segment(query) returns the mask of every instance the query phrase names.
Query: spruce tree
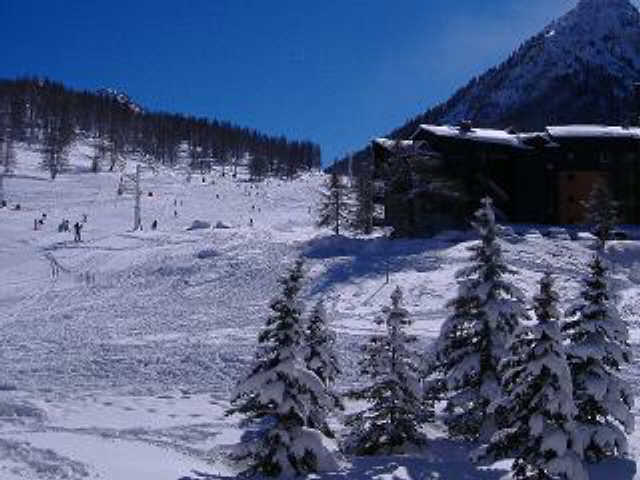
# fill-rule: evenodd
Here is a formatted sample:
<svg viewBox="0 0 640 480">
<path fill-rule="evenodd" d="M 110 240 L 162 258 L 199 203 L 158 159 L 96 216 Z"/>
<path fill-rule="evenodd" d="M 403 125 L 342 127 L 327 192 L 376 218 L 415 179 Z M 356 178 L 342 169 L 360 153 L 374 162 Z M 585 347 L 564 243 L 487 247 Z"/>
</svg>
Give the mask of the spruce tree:
<svg viewBox="0 0 640 480">
<path fill-rule="evenodd" d="M 43 156 L 41 167 L 49 172 L 51 179 L 53 180 L 68 167 L 68 148 L 73 139 L 74 133 L 74 129 L 70 107 L 59 98 L 53 97 L 50 101 L 50 112 L 43 129 L 43 146 L 42 150 Z"/>
<path fill-rule="evenodd" d="M 527 317 L 522 293 L 504 277 L 515 272 L 504 262 L 500 245 L 496 237 L 496 223 L 491 199 L 484 198 L 472 224 L 480 236 L 480 241 L 469 247 L 471 265 L 456 272 L 459 280 L 458 294 L 448 305 L 453 311 L 443 324 L 436 346 L 435 359 L 432 369 L 437 378 L 431 385 L 437 385 L 447 401 L 446 422 L 452 435 L 471 439 L 488 438 L 494 433 L 497 425 L 496 416 L 490 407 L 502 394 L 498 370 L 499 361 L 505 357 L 507 340 L 522 319 Z"/>
<path fill-rule="evenodd" d="M 589 265 L 589 273 L 584 279 L 579 301 L 567 311 L 568 319 L 562 329 L 569 342 L 567 353 L 573 381 L 574 397 L 578 411 L 576 428 L 586 458 L 591 461 L 598 461 L 605 457 L 626 455 L 628 449 L 625 433 L 630 434 L 634 428 L 634 417 L 631 410 L 635 401 L 631 388 L 619 375 L 622 365 L 631 361 L 628 330 L 626 324 L 620 317 L 613 297 L 607 284 L 607 269 L 599 255 L 595 255 Z"/>
<path fill-rule="evenodd" d="M 383 308 L 384 317 L 376 318 L 375 323 L 384 328 L 382 332 L 373 336 L 363 348 L 364 358 L 359 362 L 361 376 L 370 379 L 370 384 L 349 394 L 353 398 L 366 401 L 370 404 L 366 409 L 350 416 L 346 423 L 351 430 L 347 443 L 347 449 L 358 454 L 372 455 L 378 453 L 400 453 L 411 445 L 420 446 L 426 442 L 420 430 L 421 420 L 424 416 L 417 353 L 410 347 L 417 339 L 404 331 L 411 323 L 408 313 L 402 306 L 402 291 L 398 286 L 391 295 L 392 306 Z"/>
<path fill-rule="evenodd" d="M 15 161 L 15 153 L 13 147 L 13 141 L 8 133 L 6 136 L 0 136 L 0 202 L 6 202 L 4 190 L 4 178 L 12 173 L 16 164 Z"/>
<path fill-rule="evenodd" d="M 4 182 L 4 178 L 12 173 L 16 165 L 16 160 L 14 146 L 14 137 L 10 121 L 11 117 L 9 108 L 11 102 L 7 102 L 6 106 L 4 106 L 7 110 L 3 111 L 3 106 L 0 104 L 0 202 L 5 202 Z"/>
<path fill-rule="evenodd" d="M 333 389 L 337 377 L 340 373 L 337 357 L 334 348 L 336 338 L 335 334 L 329 327 L 327 322 L 326 313 L 323 302 L 319 301 L 313 309 L 307 321 L 305 336 L 305 362 L 308 369 L 317 375 L 324 385 L 328 393 L 334 401 L 329 405 L 320 405 L 311 411 L 306 425 L 320 430 L 332 439 L 334 435 L 327 423 L 327 417 L 331 410 L 344 408 L 339 396 Z"/>
<path fill-rule="evenodd" d="M 594 184 L 593 188 L 587 200 L 583 203 L 586 213 L 586 223 L 590 224 L 598 240 L 598 250 L 604 250 L 606 242 L 618 221 L 618 209 L 619 205 L 614 200 L 608 187 L 604 182 L 601 181 Z"/>
<path fill-rule="evenodd" d="M 97 137 L 93 139 L 93 153 L 87 156 L 91 163 L 90 168 L 93 173 L 97 173 L 101 171 L 103 163 L 105 160 L 109 147 L 107 139 L 104 137 L 97 136 Z"/>
<path fill-rule="evenodd" d="M 559 321 L 558 296 L 554 289 L 551 275 L 547 273 L 541 279 L 539 292 L 534 298 L 535 325 L 519 327 L 508 347 L 508 355 L 500 365 L 501 380 L 505 396 L 496 410 L 503 419 L 505 428 L 494 434 L 488 446 L 477 452 L 483 457 L 492 459 L 515 458 L 512 468 L 515 480 L 545 480 L 555 478 L 567 480 L 585 480 L 587 476 L 582 460 L 582 453 L 573 442 L 574 430 L 574 418 L 577 413 L 573 398 L 570 369 L 567 362 Z"/>
<path fill-rule="evenodd" d="M 250 460 L 249 473 L 260 473 L 270 476 L 277 476 L 281 474 L 297 474 L 337 468 L 332 442 L 319 431 L 306 425 L 312 411 L 331 408 L 334 398 L 327 393 L 325 386 L 318 376 L 305 367 L 302 349 L 305 335 L 301 304 L 298 300 L 303 274 L 303 263 L 300 259 L 280 282 L 283 288 L 282 295 L 273 300 L 270 307 L 273 313 L 267 319 L 265 328 L 258 337 L 260 347 L 256 356 L 255 365 L 245 380 L 238 385 L 229 414 L 238 413 L 244 415 L 243 425 L 257 423 L 263 427 L 261 434 L 238 458 Z"/>
<path fill-rule="evenodd" d="M 331 174 L 325 189 L 321 194 L 322 197 L 319 208 L 317 224 L 318 227 L 328 227 L 332 229 L 336 235 L 340 235 L 340 228 L 349 223 L 350 208 L 347 188 L 339 174 L 334 170 Z"/>
<path fill-rule="evenodd" d="M 374 201 L 374 190 L 373 179 L 368 171 L 363 173 L 357 178 L 356 191 L 356 206 L 352 223 L 353 227 L 357 230 L 365 234 L 370 234 L 373 230 L 373 220 L 375 208 Z"/>
</svg>

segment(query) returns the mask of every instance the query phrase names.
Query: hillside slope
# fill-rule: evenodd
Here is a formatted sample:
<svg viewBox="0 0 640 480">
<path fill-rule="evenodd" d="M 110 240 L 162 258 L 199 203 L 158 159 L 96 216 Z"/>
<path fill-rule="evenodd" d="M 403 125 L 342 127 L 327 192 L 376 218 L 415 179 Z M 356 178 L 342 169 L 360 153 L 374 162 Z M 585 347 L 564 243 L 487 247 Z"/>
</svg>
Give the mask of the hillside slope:
<svg viewBox="0 0 640 480">
<path fill-rule="evenodd" d="M 226 462 L 221 452 L 241 438 L 236 419 L 223 416 L 234 384 L 248 369 L 272 297 L 278 290 L 277 278 L 300 253 L 307 258 L 308 282 L 303 295 L 308 306 L 323 297 L 338 337 L 338 353 L 343 372 L 338 389 L 347 390 L 360 382 L 356 367 L 361 346 L 376 328 L 372 320 L 388 302 L 394 285 L 402 285 L 421 350 L 426 350 L 437 334 L 446 312 L 445 305 L 455 291 L 455 273 L 466 261 L 469 242 L 453 243 L 443 237 L 426 240 L 388 240 L 378 232 L 368 237 L 335 237 L 314 228 L 310 210 L 324 174 L 305 174 L 290 182 L 268 180 L 269 186 L 248 183 L 243 172 L 236 180 L 217 171 L 190 181 L 170 168 L 144 172 L 142 210 L 144 232 L 130 232 L 134 203 L 131 194 L 117 195 L 118 173 L 61 175 L 53 182 L 37 167 L 38 155 L 23 144 L 18 146 L 20 168 L 5 184 L 10 206 L 21 203 L 21 210 L 0 209 L 0 396 L 0 477 L 4 480 L 119 479 L 136 480 L 206 479 L 209 473 L 232 479 L 239 468 Z M 447 439 L 442 424 L 429 425 L 427 450 L 408 456 L 346 459 L 341 472 L 318 478 L 489 480 L 504 479 L 509 462 L 483 467 L 472 465 L 467 458 L 472 445 Z M 519 243 L 504 243 L 506 256 L 519 272 L 514 281 L 531 295 L 543 270 L 555 264 L 563 307 L 577 294 L 578 280 L 591 253 L 589 242 L 548 239 L 529 234 Z M 608 254 L 616 265 L 614 277 L 622 315 L 631 328 L 634 353 L 639 356 L 640 265 L 636 262 L 640 242 L 612 242 Z M 605 463 L 591 468 L 592 480 L 637 478 L 634 460 Z M 75 243 L 71 233 L 56 231 L 61 219 L 79 220 L 87 214 L 82 243 Z M 86 172 L 86 144 L 74 144 L 70 159 L 77 172 Z M 187 230 L 194 220 L 225 223 L 229 228 Z M 640 368 L 637 363 L 623 372 L 640 394 Z M 631 437 L 633 459 L 640 459 L 640 432 Z M 33 219 L 48 215 L 41 229 L 33 231 Z M 160 222 L 157 231 L 148 230 L 153 218 Z"/>
</svg>

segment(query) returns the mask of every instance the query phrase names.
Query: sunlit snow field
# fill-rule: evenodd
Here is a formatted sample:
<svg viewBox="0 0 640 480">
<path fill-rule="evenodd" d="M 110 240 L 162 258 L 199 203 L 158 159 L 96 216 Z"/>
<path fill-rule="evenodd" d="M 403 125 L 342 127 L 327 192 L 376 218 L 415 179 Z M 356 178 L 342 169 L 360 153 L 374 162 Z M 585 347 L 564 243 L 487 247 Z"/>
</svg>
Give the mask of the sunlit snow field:
<svg viewBox="0 0 640 480">
<path fill-rule="evenodd" d="M 224 417 L 232 387 L 249 367 L 259 332 L 268 313 L 268 302 L 278 291 L 277 279 L 300 253 L 307 257 L 307 305 L 323 297 L 337 333 L 339 354 L 344 372 L 338 387 L 344 391 L 359 380 L 356 368 L 360 347 L 374 328 L 372 321 L 397 284 L 405 289 L 405 305 L 412 314 L 422 350 L 428 348 L 447 312 L 444 305 L 455 293 L 454 273 L 465 262 L 469 240 L 463 233 L 426 240 L 387 240 L 381 231 L 371 236 L 334 237 L 313 227 L 313 206 L 324 175 L 310 172 L 290 182 L 271 179 L 259 184 L 249 183 L 242 168 L 235 179 L 217 170 L 203 177 L 194 174 L 189 183 L 183 170 L 144 170 L 142 208 L 144 231 L 133 232 L 133 196 L 116 194 L 121 172 L 93 174 L 86 171 L 86 147 L 77 143 L 71 152 L 73 171 L 52 181 L 37 166 L 39 154 L 22 145 L 18 148 L 18 171 L 4 182 L 10 208 L 0 209 L 0 480 L 55 479 L 166 480 L 234 477 L 239 469 L 223 459 L 224 448 L 241 440 L 236 417 Z M 343 460 L 343 470 L 325 478 L 499 479 L 508 477 L 508 461 L 481 469 L 466 460 L 470 446 L 446 440 L 443 427 L 428 426 L 431 442 L 420 455 Z M 557 283 L 564 305 L 577 293 L 578 281 L 592 250 L 588 239 L 575 241 L 544 238 L 532 233 L 504 243 L 505 256 L 520 273 L 513 280 L 531 296 L 542 271 L 551 267 L 559 277 Z M 640 357 L 640 241 L 610 242 L 608 254 L 614 266 L 614 287 L 620 298 L 619 308 L 630 326 L 635 354 Z M 632 461 L 609 462 L 590 469 L 592 479 L 633 479 L 640 452 L 640 432 L 632 436 Z M 75 243 L 71 232 L 58 233 L 57 226 L 64 217 L 74 223 L 87 214 L 82 243 Z M 231 227 L 187 230 L 195 219 Z M 637 362 L 625 374 L 640 389 L 640 371 Z M 35 232 L 32 223 L 44 213 L 48 216 L 42 228 Z M 152 220 L 158 219 L 158 230 L 150 230 Z"/>
</svg>

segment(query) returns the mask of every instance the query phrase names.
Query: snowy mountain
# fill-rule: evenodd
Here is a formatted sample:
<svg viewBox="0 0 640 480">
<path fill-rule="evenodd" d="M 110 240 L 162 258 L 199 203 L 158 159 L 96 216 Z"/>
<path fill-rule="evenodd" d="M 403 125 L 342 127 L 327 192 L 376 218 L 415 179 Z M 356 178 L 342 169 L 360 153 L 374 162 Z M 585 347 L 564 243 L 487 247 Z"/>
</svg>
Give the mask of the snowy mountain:
<svg viewBox="0 0 640 480">
<path fill-rule="evenodd" d="M 588 123 L 621 124 L 629 121 L 633 110 L 633 83 L 640 81 L 640 13 L 629 0 L 581 0 L 576 7 L 525 42 L 504 62 L 472 80 L 448 100 L 413 119 L 391 133 L 390 137 L 405 138 L 413 134 L 420 123 L 455 124 L 463 120 L 470 120 L 476 126 L 502 128 L 513 127 L 522 131 L 538 130 L 552 124 Z M 358 157 L 362 160 L 367 156 L 359 151 Z"/>
<path fill-rule="evenodd" d="M 579 123 L 618 123 L 626 121 L 633 82 L 640 80 L 640 12 L 627 0 L 581 0 L 577 7 L 549 25 L 541 32 L 523 44 L 506 62 L 473 80 L 442 107 L 438 107 L 425 115 L 436 122 L 453 124 L 466 119 L 483 126 L 505 127 L 512 125 L 525 130 L 538 129 L 550 124 Z"/>
</svg>

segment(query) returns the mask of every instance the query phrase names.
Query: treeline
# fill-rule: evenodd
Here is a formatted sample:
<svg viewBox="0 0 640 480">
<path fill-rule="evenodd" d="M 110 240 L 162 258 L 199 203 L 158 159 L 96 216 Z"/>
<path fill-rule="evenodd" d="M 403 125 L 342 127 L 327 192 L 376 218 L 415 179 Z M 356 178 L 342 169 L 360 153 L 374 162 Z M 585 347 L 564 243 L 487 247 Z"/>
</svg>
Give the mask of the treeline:
<svg viewBox="0 0 640 480">
<path fill-rule="evenodd" d="M 319 146 L 309 141 L 291 141 L 283 136 L 277 137 L 268 136 L 255 130 L 212 119 L 159 112 L 146 112 L 123 96 L 107 90 L 97 92 L 72 90 L 59 83 L 45 79 L 21 78 L 14 80 L 0 80 L 0 151 L 5 172 L 15 166 L 14 143 L 25 142 L 41 146 L 43 167 L 54 178 L 68 167 L 68 149 L 74 138 L 81 135 L 89 139 L 96 150 L 91 163 L 92 170 L 97 171 L 104 169 L 112 171 L 123 162 L 127 154 L 140 154 L 149 164 L 175 167 L 183 156 L 187 156 L 190 167 L 198 169 L 210 168 L 212 164 L 227 165 L 241 159 L 248 159 L 253 177 L 260 178 L 268 175 L 292 177 L 300 171 L 321 167 L 321 151 Z"/>
</svg>

